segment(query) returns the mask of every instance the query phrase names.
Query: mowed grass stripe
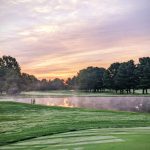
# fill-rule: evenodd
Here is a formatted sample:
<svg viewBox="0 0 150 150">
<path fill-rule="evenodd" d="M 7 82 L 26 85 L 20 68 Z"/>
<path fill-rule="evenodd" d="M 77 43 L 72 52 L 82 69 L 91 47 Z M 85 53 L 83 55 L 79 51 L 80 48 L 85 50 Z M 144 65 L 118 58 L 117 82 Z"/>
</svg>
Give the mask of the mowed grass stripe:
<svg viewBox="0 0 150 150">
<path fill-rule="evenodd" d="M 98 140 L 113 139 L 117 137 L 111 136 L 87 136 L 83 135 L 82 137 L 66 138 L 62 138 L 64 137 L 60 138 L 43 140 L 34 140 L 26 142 L 18 143 L 18 144 L 16 143 L 15 145 L 33 145 L 38 143 L 41 144 L 51 144 L 55 145 L 53 144 L 66 143 L 72 143 L 77 142 L 81 141 L 79 142 L 85 141 L 89 141 Z"/>
<path fill-rule="evenodd" d="M 6 145 L 23 141 L 31 139 L 31 141 L 38 137 L 51 138 L 52 134 L 54 139 L 54 137 L 60 136 L 59 132 L 60 133 L 67 133 L 61 135 L 68 136 L 68 138 L 72 136 L 80 136 L 80 138 L 83 133 L 86 136 L 93 136 L 94 133 L 97 137 L 98 132 L 102 135 L 106 135 L 111 136 L 109 133 L 112 130 L 108 128 L 112 128 L 138 127 L 150 126 L 150 114 L 144 113 L 121 112 L 115 111 L 94 110 L 86 109 L 70 108 L 54 107 L 50 107 L 37 105 L 23 104 L 11 102 L 0 102 L 0 132 L 1 130 L 0 137 L 0 145 Z M 113 129 L 112 131 L 118 131 L 127 131 L 127 129 Z M 99 128 L 103 128 L 98 131 L 96 130 L 91 130 L 92 129 L 96 129 Z M 69 133 L 72 131 L 78 131 L 71 134 Z M 108 129 L 102 129 L 106 127 Z M 130 129 L 131 132 L 134 129 Z M 88 128 L 90 130 L 86 131 Z M 140 133 L 145 132 L 145 130 Z M 109 132 L 105 132 L 108 130 Z M 136 130 L 133 132 L 137 132 Z"/>
<path fill-rule="evenodd" d="M 100 144 L 100 143 L 124 142 L 124 140 L 121 139 L 109 139 L 109 140 L 87 141 L 87 142 L 78 142 L 78 143 L 60 144 L 60 145 L 58 145 L 56 147 L 61 147 L 61 146 L 77 146 L 77 145 Z M 54 147 L 55 147 L 55 146 Z"/>
<path fill-rule="evenodd" d="M 86 136 L 90 136 L 88 137 L 92 136 L 96 135 L 94 136 L 98 135 L 97 136 L 101 134 L 97 133 L 86 133 L 82 134 L 84 133 L 78 134 L 80 133 L 74 134 L 76 133 L 69 133 L 71 134 L 64 135 L 50 136 L 46 136 L 34 139 L 34 140 L 38 141 L 39 140 L 51 139 L 50 140 L 58 138 L 69 138 L 78 137 L 79 138 L 84 136 L 82 135 Z"/>
<path fill-rule="evenodd" d="M 82 147 L 88 145 L 102 144 L 109 143 L 116 143 L 125 142 L 127 141 L 123 138 L 121 138 L 121 135 L 117 136 L 112 136 L 111 133 L 126 131 L 128 134 L 129 135 L 139 135 L 139 133 L 145 134 L 141 132 L 143 131 L 147 131 L 147 135 L 149 133 L 150 136 L 150 129 L 148 128 L 121 128 L 117 129 L 96 129 L 97 133 L 95 133 L 95 135 L 96 136 L 90 136 L 88 137 L 86 133 L 90 132 L 88 131 L 90 130 L 84 130 L 84 135 L 83 133 L 82 137 L 69 137 L 67 138 L 65 137 L 61 134 L 58 135 L 63 138 L 48 139 L 45 141 L 41 140 L 33 139 L 27 141 L 21 142 L 14 144 L 8 145 L 10 146 L 4 146 L 0 148 L 3 149 L 13 150 L 26 149 L 41 149 L 49 150 L 47 149 L 57 150 L 61 148 L 59 147 L 63 147 L 67 149 L 67 148 L 71 146 L 74 147 L 82 145 Z M 107 134 L 105 135 L 110 134 L 110 136 L 103 136 L 103 132 L 104 132 Z M 77 132 L 71 132 L 68 134 L 74 134 Z M 96 135 L 98 133 L 99 133 L 99 136 Z M 78 130 L 77 133 L 79 133 Z"/>
<path fill-rule="evenodd" d="M 1 148 L 0 149 L 1 150 L 34 150 L 35 149 L 36 150 L 41 149 L 47 147 L 48 147 L 48 145 L 44 146 L 39 145 L 35 145 L 31 147 L 32 146 L 26 146 L 28 145 L 24 146 L 20 146 L 14 145 L 12 146 L 5 146 Z"/>
<path fill-rule="evenodd" d="M 36 141 L 36 143 L 31 141 L 30 143 L 25 142 L 23 143 L 13 144 L 9 146 L 4 146 L 3 149 L 17 149 L 24 148 L 32 146 L 33 148 L 36 147 L 48 146 L 48 147 L 50 146 L 55 147 L 68 146 L 75 145 L 73 146 L 77 145 L 81 145 L 92 144 L 100 143 L 117 142 L 121 142 L 124 140 L 120 139 L 115 138 L 117 137 L 109 136 L 96 136 L 92 137 L 89 138 L 87 137 L 82 137 L 82 139 L 80 138 L 65 140 L 67 139 L 62 139 L 63 140 L 59 141 L 60 139 L 57 139 L 57 142 L 51 141 L 45 141 L 45 143 L 38 141 Z"/>
</svg>

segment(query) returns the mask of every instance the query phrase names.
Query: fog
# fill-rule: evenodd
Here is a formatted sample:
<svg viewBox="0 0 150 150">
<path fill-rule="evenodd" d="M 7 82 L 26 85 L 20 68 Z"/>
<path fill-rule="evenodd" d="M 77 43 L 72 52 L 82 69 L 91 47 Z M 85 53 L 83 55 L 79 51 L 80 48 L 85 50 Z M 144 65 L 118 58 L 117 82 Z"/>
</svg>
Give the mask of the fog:
<svg viewBox="0 0 150 150">
<path fill-rule="evenodd" d="M 50 106 L 57 106 L 68 107 L 87 108 L 96 109 L 115 110 L 127 111 L 142 112 L 150 112 L 150 97 L 48 97 L 44 98 L 13 98 L 12 100 L 17 102 L 30 103 L 40 104 Z"/>
</svg>

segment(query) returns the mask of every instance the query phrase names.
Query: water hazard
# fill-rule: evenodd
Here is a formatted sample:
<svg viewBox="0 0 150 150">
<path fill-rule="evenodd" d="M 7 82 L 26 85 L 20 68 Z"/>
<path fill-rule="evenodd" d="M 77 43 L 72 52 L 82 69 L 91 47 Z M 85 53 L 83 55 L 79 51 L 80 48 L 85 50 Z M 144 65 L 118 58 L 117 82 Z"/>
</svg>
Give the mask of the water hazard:
<svg viewBox="0 0 150 150">
<path fill-rule="evenodd" d="M 131 111 L 146 112 L 150 112 L 150 97 L 47 97 L 45 98 L 14 98 L 13 101 L 26 103 L 43 104 L 41 105 L 53 106 L 72 107 L 84 108 L 101 109 L 112 110 Z"/>
</svg>

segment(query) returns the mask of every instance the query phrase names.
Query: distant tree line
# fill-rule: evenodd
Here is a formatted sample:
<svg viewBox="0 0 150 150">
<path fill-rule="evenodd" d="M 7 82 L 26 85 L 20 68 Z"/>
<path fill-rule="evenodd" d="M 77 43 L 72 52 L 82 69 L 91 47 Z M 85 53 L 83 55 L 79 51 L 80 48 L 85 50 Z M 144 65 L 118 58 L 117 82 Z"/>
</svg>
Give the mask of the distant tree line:
<svg viewBox="0 0 150 150">
<path fill-rule="evenodd" d="M 117 62 L 110 65 L 108 69 L 96 67 L 89 67 L 85 69 L 80 70 L 77 75 L 71 78 L 69 78 L 65 81 L 61 79 L 57 78 L 53 80 L 48 80 L 44 79 L 40 80 L 35 77 L 35 76 L 27 74 L 28 73 L 21 73 L 21 69 L 16 59 L 10 56 L 3 56 L 0 60 L 0 91 L 1 95 L 4 92 L 8 94 L 16 94 L 21 92 L 22 91 L 34 91 L 41 90 L 45 91 L 50 90 L 63 90 L 67 89 L 74 90 L 81 90 L 89 92 L 101 92 L 105 91 L 105 89 L 112 91 L 116 90 L 116 93 L 120 92 L 122 94 L 126 92 L 127 94 L 134 93 L 136 89 L 142 89 L 144 95 L 148 93 L 148 89 L 150 89 L 150 57 L 147 57 L 139 58 L 139 63 L 135 64 L 133 60 L 126 62 L 121 63 Z"/>
<path fill-rule="evenodd" d="M 144 58 L 139 58 L 139 64 L 135 64 L 133 60 L 131 60 L 127 62 L 120 63 L 118 62 L 111 64 L 109 68 L 108 69 L 96 67 L 89 67 L 85 69 L 81 70 L 80 70 L 78 74 L 72 78 L 68 78 L 66 82 L 69 88 L 72 89 L 78 89 L 87 91 L 92 92 L 102 92 L 106 89 L 111 90 L 115 90 L 117 94 L 119 92 L 118 91 L 122 94 L 126 92 L 127 94 L 134 93 L 136 89 L 142 89 L 142 93 L 144 94 L 148 94 L 148 89 L 150 89 L 150 57 L 142 57 Z"/>
<path fill-rule="evenodd" d="M 21 92 L 22 91 L 29 91 L 46 90 L 61 90 L 66 89 L 66 85 L 64 81 L 64 80 L 57 78 L 53 80 L 47 80 L 45 79 L 41 80 L 37 79 L 34 75 L 30 75 L 26 73 L 21 73 L 21 69 L 20 66 L 16 60 L 16 59 L 10 56 L 2 56 L 2 58 L 0 58 L 0 92 L 1 94 L 5 92 L 7 94 L 17 94 Z"/>
</svg>

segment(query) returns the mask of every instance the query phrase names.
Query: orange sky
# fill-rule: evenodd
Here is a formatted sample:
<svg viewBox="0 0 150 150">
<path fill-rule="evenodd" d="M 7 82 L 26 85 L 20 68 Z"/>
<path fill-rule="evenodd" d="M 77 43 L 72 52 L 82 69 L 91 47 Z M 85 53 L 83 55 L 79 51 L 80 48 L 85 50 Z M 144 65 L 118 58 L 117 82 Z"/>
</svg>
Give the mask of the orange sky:
<svg viewBox="0 0 150 150">
<path fill-rule="evenodd" d="M 33 74 L 39 78 L 44 78 L 51 79 L 57 77 L 65 79 L 74 75 L 81 69 L 90 66 L 108 67 L 112 63 L 117 61 L 122 62 L 133 58 L 137 63 L 138 57 L 150 56 L 150 0 L 125 0 L 127 1 L 119 0 L 53 0 L 1 0 L 0 11 L 0 18 L 1 22 L 0 27 L 0 55 L 11 55 L 17 59 L 22 68 L 22 72 Z"/>
</svg>

